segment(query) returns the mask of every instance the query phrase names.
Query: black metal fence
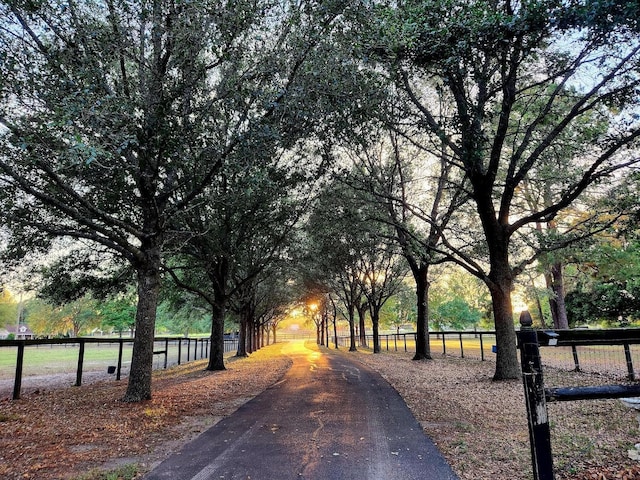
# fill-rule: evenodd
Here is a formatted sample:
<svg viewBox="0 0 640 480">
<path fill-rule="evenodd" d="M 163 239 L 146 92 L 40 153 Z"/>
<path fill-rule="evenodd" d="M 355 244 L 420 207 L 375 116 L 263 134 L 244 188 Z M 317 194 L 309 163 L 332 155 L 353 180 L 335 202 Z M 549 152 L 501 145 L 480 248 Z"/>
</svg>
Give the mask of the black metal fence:
<svg viewBox="0 0 640 480">
<path fill-rule="evenodd" d="M 482 360 L 491 359 L 495 349 L 495 331 L 446 331 L 444 332 L 429 332 L 431 354 L 435 355 L 439 354 L 457 356 L 461 358 L 470 358 Z M 415 352 L 416 344 L 416 332 L 387 334 L 379 335 L 381 349 L 386 351 L 403 352 Z M 358 335 L 356 339 L 358 347 L 373 347 L 373 336 L 367 333 L 365 345 L 361 343 Z M 350 347 L 350 336 L 339 336 L 337 340 L 340 347 Z"/>
<path fill-rule="evenodd" d="M 578 338 L 582 341 L 569 343 L 563 341 L 555 345 L 540 345 L 544 347 L 550 346 L 554 348 L 546 348 L 541 360 L 544 367 L 553 367 L 563 370 L 602 374 L 613 377 L 625 377 L 633 379 L 638 375 L 635 370 L 640 363 L 640 346 L 632 342 L 604 343 L 598 340 L 586 341 L 596 338 L 608 330 L 563 330 L 563 338 Z M 495 360 L 496 344 L 495 331 L 446 331 L 442 332 L 429 332 L 431 355 L 443 355 L 485 361 Z M 410 333 L 388 334 L 380 335 L 381 350 L 395 352 L 415 352 L 415 332 Z M 373 347 L 373 336 L 368 334 L 366 338 L 366 344 L 361 344 L 359 337 L 356 338 L 357 347 Z M 347 336 L 338 336 L 338 347 L 349 347 L 351 339 Z M 332 346 L 336 340 L 332 338 Z"/>
<path fill-rule="evenodd" d="M 81 386 L 83 379 L 83 373 L 87 370 L 85 366 L 85 360 L 88 350 L 99 348 L 106 344 L 117 345 L 117 353 L 111 359 L 98 362 L 101 367 L 107 366 L 108 373 L 115 374 L 116 380 L 120 380 L 122 376 L 127 374 L 133 342 L 133 338 L 87 338 L 52 339 L 44 340 L 0 340 L 0 348 L 16 348 L 16 356 L 13 395 L 14 400 L 19 399 L 22 386 L 22 382 L 25 366 L 25 350 L 44 347 L 55 348 L 63 347 L 77 349 L 77 362 L 75 367 L 76 377 L 75 386 Z M 196 338 L 156 337 L 154 341 L 154 368 L 158 369 L 200 359 L 208 358 L 210 338 Z M 238 339 L 229 338 L 224 340 L 224 351 L 229 352 L 237 349 Z"/>
<path fill-rule="evenodd" d="M 573 359 L 574 370 L 579 371 L 583 370 L 577 348 L 598 348 L 602 351 L 613 351 L 623 355 L 626 366 L 626 379 L 630 381 L 636 380 L 631 346 L 640 344 L 640 329 L 582 330 L 535 331 L 531 328 L 532 322 L 528 311 L 521 315 L 521 330 L 517 333 L 520 356 L 529 430 L 534 480 L 554 480 L 554 475 L 547 402 L 633 397 L 640 395 L 640 384 L 626 384 L 591 386 L 587 387 L 563 386 L 551 388 L 545 388 L 543 376 L 543 365 L 542 356 L 546 357 L 548 353 L 562 349 L 569 351 Z M 545 347 L 541 357 L 540 347 Z"/>
</svg>

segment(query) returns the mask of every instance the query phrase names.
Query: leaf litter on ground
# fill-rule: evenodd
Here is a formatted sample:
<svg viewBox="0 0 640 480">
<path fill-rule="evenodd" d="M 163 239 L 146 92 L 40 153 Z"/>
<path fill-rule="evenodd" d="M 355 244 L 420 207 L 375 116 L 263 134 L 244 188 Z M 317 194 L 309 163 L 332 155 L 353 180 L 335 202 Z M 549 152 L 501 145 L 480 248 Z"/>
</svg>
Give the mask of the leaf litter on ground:
<svg viewBox="0 0 640 480">
<path fill-rule="evenodd" d="M 120 402 L 126 388 L 126 381 L 105 381 L 79 387 L 39 390 L 18 401 L 0 400 L 0 479 L 79 479 L 88 470 L 107 470 L 134 463 L 139 476 L 184 444 L 280 379 L 292 362 L 280 352 L 281 343 L 260 349 L 247 358 L 230 358 L 226 370 L 217 372 L 205 371 L 206 361 L 195 362 L 154 373 L 152 400 L 134 404 Z M 372 354 L 362 348 L 359 352 L 339 351 L 381 373 L 405 400 L 414 415 L 462 480 L 507 480 L 532 478 L 530 449 L 522 385 L 520 381 L 494 382 L 492 378 L 494 365 L 490 362 L 439 356 L 429 361 L 413 361 L 408 353 Z M 555 471 L 557 480 L 640 480 L 640 464 L 627 458 L 627 450 L 640 440 L 640 434 L 634 414 L 617 400 L 564 402 L 549 406 Z M 599 377 L 550 369 L 544 375 L 549 386 L 602 384 Z"/>
</svg>

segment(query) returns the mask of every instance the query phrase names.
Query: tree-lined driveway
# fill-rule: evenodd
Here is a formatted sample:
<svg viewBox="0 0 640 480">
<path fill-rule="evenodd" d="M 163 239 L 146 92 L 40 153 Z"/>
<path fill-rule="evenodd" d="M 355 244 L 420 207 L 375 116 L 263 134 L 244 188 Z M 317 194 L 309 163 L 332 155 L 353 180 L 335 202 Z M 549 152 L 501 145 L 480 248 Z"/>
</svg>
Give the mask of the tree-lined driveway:
<svg viewBox="0 0 640 480">
<path fill-rule="evenodd" d="M 282 380 L 198 437 L 145 476 L 146 480 L 170 479 L 174 480 L 239 479 L 265 480 L 318 479 L 444 480 L 457 478 L 431 441 L 426 436 L 400 396 L 380 375 L 342 355 L 305 347 L 304 342 L 292 342 L 283 347 L 283 352 L 293 360 L 293 365 Z"/>
</svg>

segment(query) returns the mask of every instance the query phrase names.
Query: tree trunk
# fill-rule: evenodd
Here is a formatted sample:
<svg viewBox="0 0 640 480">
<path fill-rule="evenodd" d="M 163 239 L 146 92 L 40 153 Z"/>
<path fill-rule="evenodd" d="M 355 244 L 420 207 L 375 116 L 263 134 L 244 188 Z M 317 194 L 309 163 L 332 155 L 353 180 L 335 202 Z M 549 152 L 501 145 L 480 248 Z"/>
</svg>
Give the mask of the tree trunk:
<svg viewBox="0 0 640 480">
<path fill-rule="evenodd" d="M 276 337 L 276 332 L 277 326 L 275 325 L 272 326 L 273 336 L 273 343 L 275 344 L 277 342 Z"/>
<path fill-rule="evenodd" d="M 511 301 L 511 296 L 512 282 L 508 280 L 503 280 L 500 285 L 496 283 L 489 286 L 494 312 L 494 318 L 496 334 L 497 355 L 496 356 L 496 366 L 493 380 L 501 380 L 516 379 L 521 377 L 517 354 L 516 338 Z"/>
<path fill-rule="evenodd" d="M 334 338 L 335 349 L 339 349 L 337 331 L 337 309 L 334 301 L 332 297 L 330 295 L 329 298 L 330 302 L 331 300 L 332 310 L 332 319 Z"/>
<path fill-rule="evenodd" d="M 348 322 L 349 320 L 350 336 L 350 346 L 349 351 L 357 351 L 356 344 L 355 320 L 354 315 L 354 307 L 350 307 L 349 310 L 349 317 Z"/>
<path fill-rule="evenodd" d="M 565 301 L 564 282 L 562 266 L 561 262 L 556 262 L 551 267 L 551 273 L 552 281 L 551 285 L 554 298 L 550 298 L 550 304 L 553 300 L 553 303 L 551 306 L 552 310 L 555 314 L 554 319 L 554 328 L 559 329 L 568 329 L 569 327 Z"/>
<path fill-rule="evenodd" d="M 160 248 L 150 248 L 147 254 L 147 263 L 138 268 L 137 272 L 138 288 L 138 302 L 137 306 L 132 358 L 127 389 L 122 401 L 129 402 L 137 402 L 151 399 L 151 391 L 154 343 L 155 324 L 160 282 Z"/>
<path fill-rule="evenodd" d="M 373 353 L 380 353 L 381 349 L 379 335 L 379 309 L 375 307 L 371 307 L 371 314 L 373 337 Z"/>
<path fill-rule="evenodd" d="M 358 313 L 359 325 L 359 339 L 361 347 L 367 347 L 366 330 L 365 319 L 366 321 L 366 311 L 367 307 L 366 303 L 359 302 L 356 308 Z"/>
<path fill-rule="evenodd" d="M 255 349 L 254 346 L 255 338 L 253 325 L 248 315 L 246 316 L 245 323 L 245 333 L 246 349 L 246 353 L 249 354 L 253 353 Z"/>
<path fill-rule="evenodd" d="M 497 353 L 494 380 L 502 380 L 515 379 L 521 377 L 517 352 L 516 337 L 511 300 L 511 294 L 514 283 L 514 274 L 509 261 L 509 253 L 510 233 L 508 225 L 508 217 L 503 211 L 497 219 L 491 194 L 492 190 L 487 184 L 487 178 L 480 176 L 471 179 L 476 200 L 477 209 L 489 252 L 490 271 L 487 277 L 483 278 L 491 294 L 496 336 Z"/>
<path fill-rule="evenodd" d="M 417 307 L 416 352 L 412 360 L 417 360 L 432 359 L 430 351 L 429 326 L 428 294 L 429 288 L 428 275 L 429 265 L 425 264 L 415 269 L 411 268 L 416 284 Z"/>
<path fill-rule="evenodd" d="M 211 341 L 208 364 L 206 370 L 215 371 L 225 370 L 224 359 L 224 321 L 225 311 L 224 300 L 212 306 L 212 318 Z"/>
<path fill-rule="evenodd" d="M 248 357 L 247 348 L 247 326 L 246 317 L 241 314 L 240 317 L 239 333 L 238 342 L 238 346 L 236 356 L 239 357 Z"/>
<path fill-rule="evenodd" d="M 325 329 L 326 341 L 325 346 L 328 347 L 329 347 L 330 342 L 329 329 L 329 319 L 328 314 L 325 320 Z"/>
<path fill-rule="evenodd" d="M 250 325 L 251 325 L 252 337 L 252 352 L 257 352 L 260 348 L 260 341 L 259 334 L 260 336 L 259 328 L 254 319 L 252 319 Z"/>
</svg>

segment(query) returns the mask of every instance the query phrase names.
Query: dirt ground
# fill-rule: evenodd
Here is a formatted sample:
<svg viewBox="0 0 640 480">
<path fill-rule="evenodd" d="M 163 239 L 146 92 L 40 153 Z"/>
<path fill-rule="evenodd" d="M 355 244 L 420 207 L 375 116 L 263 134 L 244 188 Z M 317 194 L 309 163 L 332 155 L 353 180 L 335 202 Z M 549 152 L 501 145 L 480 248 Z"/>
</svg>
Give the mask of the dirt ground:
<svg viewBox="0 0 640 480">
<path fill-rule="evenodd" d="M 152 401 L 125 405 L 120 400 L 126 388 L 126 381 L 102 381 L 77 387 L 39 389 L 28 392 L 17 402 L 4 397 L 0 400 L 0 479 L 92 479 L 101 477 L 86 472 L 112 469 L 120 465 L 134 464 L 141 475 L 184 443 L 225 416 L 278 380 L 289 369 L 290 361 L 281 355 L 279 344 L 262 349 L 245 359 L 230 359 L 223 372 L 206 372 L 202 361 L 154 373 Z M 461 479 L 513 480 L 531 478 L 531 463 L 522 386 L 520 382 L 492 382 L 493 364 L 474 360 L 438 357 L 430 361 L 412 361 L 410 355 L 387 353 L 376 355 L 363 351 L 352 353 L 342 351 L 338 354 L 349 355 L 379 371 L 401 394 L 426 432 L 436 443 Z M 634 413 L 615 400 L 564 403 L 548 406 L 552 429 L 552 442 L 557 478 L 581 480 L 640 479 L 640 465 L 627 457 L 627 450 L 640 440 L 640 433 Z M 545 378 L 548 385 L 601 384 L 602 377 L 550 370 Z"/>
</svg>

